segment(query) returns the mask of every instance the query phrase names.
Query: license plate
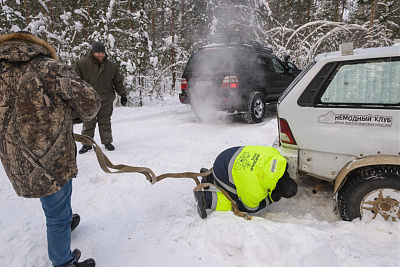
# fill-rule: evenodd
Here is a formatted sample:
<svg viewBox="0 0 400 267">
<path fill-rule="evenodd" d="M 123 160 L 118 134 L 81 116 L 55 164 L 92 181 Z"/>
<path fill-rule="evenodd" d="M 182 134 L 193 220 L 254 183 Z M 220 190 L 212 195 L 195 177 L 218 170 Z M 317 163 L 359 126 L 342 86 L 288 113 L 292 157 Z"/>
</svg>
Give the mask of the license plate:
<svg viewBox="0 0 400 267">
<path fill-rule="evenodd" d="M 212 86 L 212 81 L 196 81 L 196 86 L 206 87 L 207 86 Z"/>
</svg>

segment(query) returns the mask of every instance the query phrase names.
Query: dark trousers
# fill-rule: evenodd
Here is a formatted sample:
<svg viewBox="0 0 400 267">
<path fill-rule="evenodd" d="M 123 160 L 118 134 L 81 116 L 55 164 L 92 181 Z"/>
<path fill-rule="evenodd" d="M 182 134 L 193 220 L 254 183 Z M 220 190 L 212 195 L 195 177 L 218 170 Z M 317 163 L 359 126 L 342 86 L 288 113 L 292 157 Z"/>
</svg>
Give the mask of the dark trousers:
<svg viewBox="0 0 400 267">
<path fill-rule="evenodd" d="M 100 137 L 101 139 L 101 143 L 105 145 L 107 144 L 111 144 L 113 141 L 111 125 L 111 118 L 113 111 L 113 105 L 114 98 L 109 99 L 101 101 L 101 107 L 96 117 L 89 121 L 83 123 L 82 134 L 93 138 L 95 133 L 96 124 L 98 124 Z M 83 145 L 89 145 L 88 143 Z"/>
</svg>

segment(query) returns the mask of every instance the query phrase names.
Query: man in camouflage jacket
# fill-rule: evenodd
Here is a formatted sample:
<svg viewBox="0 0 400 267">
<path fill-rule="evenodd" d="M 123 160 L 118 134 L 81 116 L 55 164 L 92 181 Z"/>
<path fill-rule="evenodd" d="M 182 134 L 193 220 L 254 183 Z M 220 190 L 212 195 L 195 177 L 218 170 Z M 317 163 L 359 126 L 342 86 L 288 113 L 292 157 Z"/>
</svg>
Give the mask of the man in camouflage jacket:
<svg viewBox="0 0 400 267">
<path fill-rule="evenodd" d="M 79 265 L 76 260 L 80 253 L 73 254 L 70 249 L 71 235 L 70 225 L 72 216 L 71 204 L 72 178 L 77 176 L 76 147 L 73 134 L 73 117 L 75 113 L 83 122 L 92 119 L 100 108 L 100 98 L 90 85 L 78 77 L 74 71 L 59 61 L 56 52 L 53 47 L 43 40 L 27 32 L 19 32 L 0 36 L 0 158 L 5 171 L 17 194 L 22 197 L 33 198 L 40 198 L 46 218 L 49 257 L 54 266 L 95 266 L 93 265 Z"/>
</svg>

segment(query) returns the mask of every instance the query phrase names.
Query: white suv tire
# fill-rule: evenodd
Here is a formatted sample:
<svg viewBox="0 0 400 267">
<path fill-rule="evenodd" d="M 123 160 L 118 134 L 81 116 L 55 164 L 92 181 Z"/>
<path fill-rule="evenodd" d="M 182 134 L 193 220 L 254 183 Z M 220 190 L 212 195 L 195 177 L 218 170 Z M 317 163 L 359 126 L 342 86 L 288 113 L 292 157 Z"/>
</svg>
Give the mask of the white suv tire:
<svg viewBox="0 0 400 267">
<path fill-rule="evenodd" d="M 365 168 L 357 171 L 348 177 L 348 180 L 338 192 L 338 208 L 342 219 L 348 221 L 366 216 L 372 219 L 376 217 L 382 217 L 386 220 L 388 219 L 392 221 L 400 221 L 400 169 L 397 167 L 384 165 L 386 166 L 374 166 Z"/>
</svg>

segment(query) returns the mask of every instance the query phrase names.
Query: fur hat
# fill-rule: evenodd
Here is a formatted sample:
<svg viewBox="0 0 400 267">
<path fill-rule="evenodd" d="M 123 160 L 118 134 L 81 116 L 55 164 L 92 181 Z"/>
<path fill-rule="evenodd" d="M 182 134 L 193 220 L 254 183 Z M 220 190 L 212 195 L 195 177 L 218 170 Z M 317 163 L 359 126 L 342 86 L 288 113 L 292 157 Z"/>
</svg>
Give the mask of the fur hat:
<svg viewBox="0 0 400 267">
<path fill-rule="evenodd" d="M 105 53 L 105 47 L 103 43 L 98 41 L 99 42 L 94 42 L 92 45 L 92 50 L 91 48 L 92 53 L 101 52 Z"/>
<path fill-rule="evenodd" d="M 48 43 L 44 40 L 38 37 L 37 37 L 29 32 L 25 31 L 21 31 L 13 33 L 10 34 L 0 35 L 0 45 L 6 42 L 15 41 L 24 41 L 29 43 L 36 44 L 41 46 L 46 50 L 47 50 L 53 59 L 59 60 L 56 50 Z"/>
</svg>

